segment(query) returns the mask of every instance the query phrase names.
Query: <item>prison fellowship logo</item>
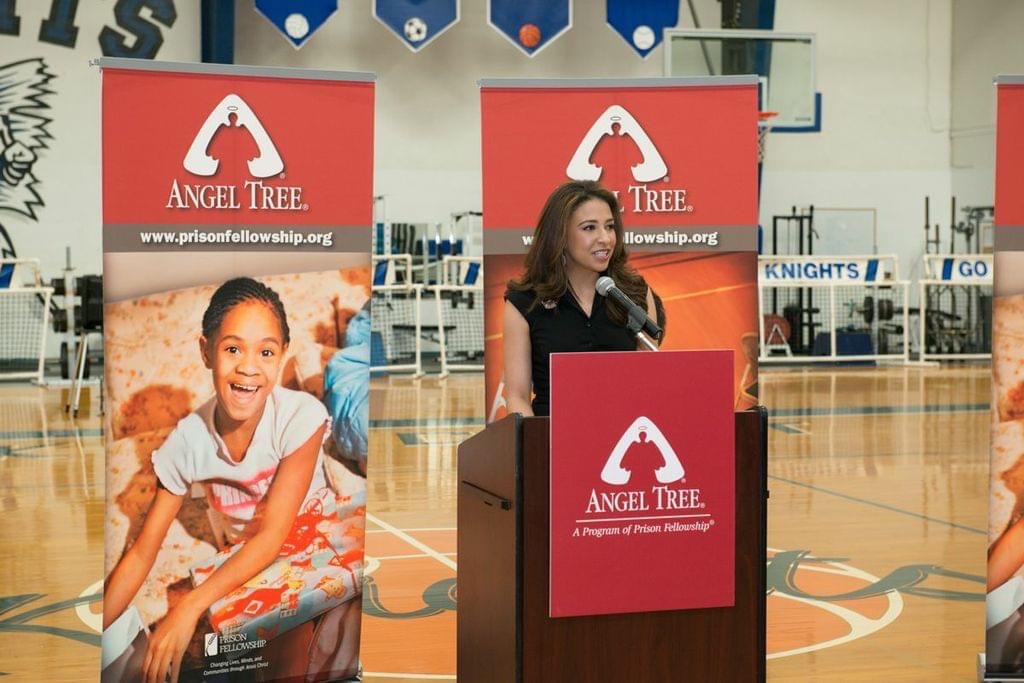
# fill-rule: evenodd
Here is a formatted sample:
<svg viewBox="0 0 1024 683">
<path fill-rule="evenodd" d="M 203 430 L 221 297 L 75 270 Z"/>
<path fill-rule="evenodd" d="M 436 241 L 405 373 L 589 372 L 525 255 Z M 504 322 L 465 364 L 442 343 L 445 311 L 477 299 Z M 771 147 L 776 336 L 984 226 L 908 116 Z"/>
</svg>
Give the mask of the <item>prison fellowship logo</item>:
<svg viewBox="0 0 1024 683">
<path fill-rule="evenodd" d="M 661 187 L 653 183 L 669 183 L 669 169 L 662 155 L 644 128 L 630 112 L 620 105 L 613 103 L 594 122 L 584 136 L 566 167 L 566 174 L 570 179 L 597 181 L 604 175 L 604 168 L 596 164 L 593 159 L 601 142 L 610 136 L 627 138 L 632 141 L 641 156 L 641 161 L 629 168 L 633 182 L 627 185 L 624 196 L 620 188 L 611 189 L 619 198 L 624 210 L 628 210 L 634 213 L 691 213 L 693 209 L 683 188 Z"/>
<path fill-rule="evenodd" d="M 219 652 L 219 641 L 217 633 L 206 633 L 204 640 L 204 654 L 208 657 L 218 656 Z"/>
<path fill-rule="evenodd" d="M 575 530 L 573 536 L 597 536 L 690 531 L 705 532 L 714 524 L 712 514 L 708 513 L 701 489 L 686 485 L 686 470 L 674 447 L 651 418 L 640 416 L 627 428 L 609 453 L 600 472 L 601 484 L 590 489 L 581 523 L 587 526 Z M 615 523 L 610 529 L 588 526 L 602 523 Z"/>
<path fill-rule="evenodd" d="M 195 135 L 183 158 L 182 166 L 193 178 L 173 179 L 166 207 L 173 209 L 237 209 L 284 211 L 303 211 L 309 208 L 302 200 L 303 187 L 280 184 L 273 181 L 285 179 L 284 161 L 274 141 L 252 108 L 237 94 L 229 93 L 212 109 Z M 246 133 L 255 145 L 256 154 L 245 162 L 250 179 L 244 179 L 240 184 L 195 182 L 195 178 L 214 178 L 222 171 L 222 162 L 211 153 L 218 135 L 226 130 L 230 133 Z"/>
<path fill-rule="evenodd" d="M 225 654 L 258 650 L 266 646 L 268 641 L 262 638 L 251 640 L 248 634 L 242 632 L 221 634 L 211 633 L 204 633 L 204 654 L 207 658 Z"/>
</svg>

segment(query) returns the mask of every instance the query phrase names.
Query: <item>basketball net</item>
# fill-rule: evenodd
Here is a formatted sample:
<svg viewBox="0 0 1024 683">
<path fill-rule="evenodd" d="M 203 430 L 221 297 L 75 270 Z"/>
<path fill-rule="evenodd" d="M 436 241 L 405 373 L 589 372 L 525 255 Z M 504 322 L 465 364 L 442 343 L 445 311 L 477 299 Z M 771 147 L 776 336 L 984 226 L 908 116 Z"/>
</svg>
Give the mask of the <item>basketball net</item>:
<svg viewBox="0 0 1024 683">
<path fill-rule="evenodd" d="M 772 127 L 772 122 L 779 112 L 771 111 L 758 111 L 758 164 L 763 163 L 765 156 L 765 150 L 767 135 L 770 131 Z"/>
</svg>

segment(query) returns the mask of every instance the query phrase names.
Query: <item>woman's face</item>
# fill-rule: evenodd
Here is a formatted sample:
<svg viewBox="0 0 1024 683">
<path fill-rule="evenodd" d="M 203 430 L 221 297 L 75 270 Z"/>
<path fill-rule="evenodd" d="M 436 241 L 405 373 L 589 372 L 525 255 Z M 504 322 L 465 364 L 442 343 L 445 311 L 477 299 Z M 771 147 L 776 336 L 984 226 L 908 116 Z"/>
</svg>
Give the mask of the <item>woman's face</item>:
<svg viewBox="0 0 1024 683">
<path fill-rule="evenodd" d="M 609 205 L 601 199 L 591 198 L 579 205 L 571 215 L 567 229 L 567 265 L 601 273 L 607 269 L 616 243 L 615 222 Z"/>
<path fill-rule="evenodd" d="M 266 400 L 277 379 L 286 348 L 282 338 L 281 325 L 269 305 L 259 301 L 246 301 L 235 306 L 225 315 L 215 336 L 210 339 L 203 337 L 200 341 L 204 363 L 211 370 L 221 416 L 237 422 L 260 418 Z"/>
</svg>

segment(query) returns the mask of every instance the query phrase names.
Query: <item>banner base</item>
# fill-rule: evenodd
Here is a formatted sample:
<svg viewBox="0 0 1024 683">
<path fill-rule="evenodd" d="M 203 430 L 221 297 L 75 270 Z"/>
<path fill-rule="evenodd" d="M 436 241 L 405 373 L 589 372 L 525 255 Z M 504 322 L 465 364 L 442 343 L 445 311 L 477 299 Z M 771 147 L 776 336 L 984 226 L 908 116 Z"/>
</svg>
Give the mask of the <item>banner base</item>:
<svg viewBox="0 0 1024 683">
<path fill-rule="evenodd" d="M 978 653 L 977 658 L 977 679 L 978 683 L 1018 683 L 1024 680 L 1024 673 L 1005 674 L 1003 673 L 992 673 L 986 672 L 986 653 Z"/>
</svg>

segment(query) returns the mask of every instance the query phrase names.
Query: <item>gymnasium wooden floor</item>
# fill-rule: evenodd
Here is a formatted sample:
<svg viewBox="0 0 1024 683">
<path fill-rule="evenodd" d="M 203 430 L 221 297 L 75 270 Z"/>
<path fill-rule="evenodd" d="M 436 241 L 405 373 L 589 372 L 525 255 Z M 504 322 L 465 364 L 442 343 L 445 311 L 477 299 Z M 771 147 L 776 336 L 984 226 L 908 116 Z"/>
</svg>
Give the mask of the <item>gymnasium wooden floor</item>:
<svg viewBox="0 0 1024 683">
<path fill-rule="evenodd" d="M 768 678 L 773 681 L 842 680 L 975 680 L 975 657 L 983 648 L 983 606 L 990 382 L 988 366 L 977 367 L 763 371 L 761 383 L 764 404 L 771 406 L 770 461 Z M 96 611 L 101 573 L 103 473 L 102 437 L 95 400 L 76 423 L 63 415 L 60 390 L 0 383 L 0 497 L 4 513 L 0 533 L 0 671 L 14 681 L 96 681 L 99 655 Z M 483 378 L 469 373 L 444 380 L 375 379 L 372 385 L 369 564 L 362 649 L 367 682 L 454 680 L 456 444 L 483 427 Z"/>
</svg>

